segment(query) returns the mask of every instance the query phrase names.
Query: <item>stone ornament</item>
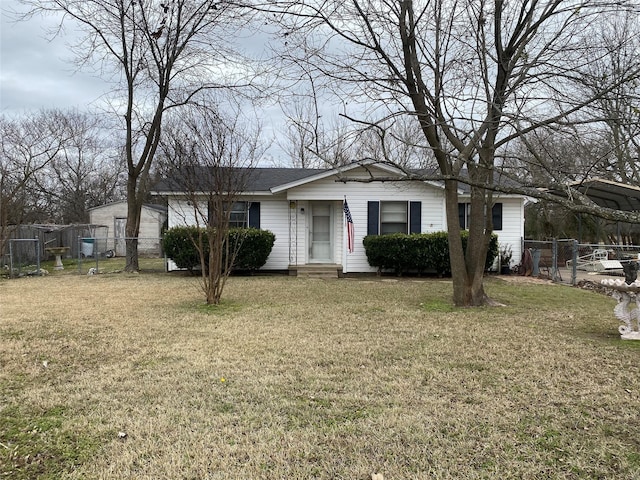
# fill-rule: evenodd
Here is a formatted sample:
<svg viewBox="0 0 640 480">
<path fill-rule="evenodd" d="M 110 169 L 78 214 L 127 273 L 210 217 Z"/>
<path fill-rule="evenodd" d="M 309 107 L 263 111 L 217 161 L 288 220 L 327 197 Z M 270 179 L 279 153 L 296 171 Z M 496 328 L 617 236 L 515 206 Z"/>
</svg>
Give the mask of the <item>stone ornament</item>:
<svg viewBox="0 0 640 480">
<path fill-rule="evenodd" d="M 618 329 L 622 339 L 633 340 L 640 340 L 640 295 L 637 294 L 640 292 L 640 281 L 634 280 L 631 284 L 621 279 L 602 279 L 601 284 L 614 290 L 613 297 L 619 302 L 614 308 L 614 315 L 623 323 Z"/>
</svg>

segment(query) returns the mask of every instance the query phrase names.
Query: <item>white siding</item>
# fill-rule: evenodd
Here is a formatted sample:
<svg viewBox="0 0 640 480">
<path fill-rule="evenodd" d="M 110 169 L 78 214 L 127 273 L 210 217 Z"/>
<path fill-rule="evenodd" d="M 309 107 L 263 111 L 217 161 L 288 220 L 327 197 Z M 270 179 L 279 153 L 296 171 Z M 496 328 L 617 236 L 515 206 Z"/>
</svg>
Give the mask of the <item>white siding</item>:
<svg viewBox="0 0 640 480">
<path fill-rule="evenodd" d="M 303 265 L 306 263 L 308 248 L 308 231 L 307 218 L 310 211 L 310 205 L 308 201 L 296 201 L 296 218 L 295 223 L 296 227 L 295 231 L 292 231 L 292 236 L 295 235 L 296 239 L 295 258 L 290 259 L 293 265 Z"/>
<path fill-rule="evenodd" d="M 172 227 L 195 225 L 199 223 L 203 224 L 206 219 L 199 218 L 200 222 L 196 222 L 197 214 L 191 202 L 183 199 L 174 199 L 169 196 L 168 205 L 168 228 L 174 228 Z M 198 210 L 204 212 L 205 216 L 207 211 L 205 205 L 198 205 Z"/>
<path fill-rule="evenodd" d="M 270 231 L 275 234 L 275 242 L 271 253 L 263 269 L 270 270 L 286 270 L 289 265 L 289 202 L 283 195 L 278 198 L 258 199 L 252 201 L 260 201 L 260 225 L 261 229 Z"/>
<path fill-rule="evenodd" d="M 307 205 L 306 201 L 319 200 L 334 200 L 335 224 L 335 263 L 342 263 L 344 272 L 372 272 L 376 269 L 369 266 L 362 241 L 367 234 L 368 201 L 421 201 L 421 231 L 425 233 L 443 230 L 443 194 L 441 189 L 421 182 L 374 182 L 336 181 L 336 177 L 329 177 L 313 183 L 290 189 L 287 194 L 290 200 L 296 200 L 298 204 L 297 211 L 300 215 L 300 208 Z M 353 253 L 345 253 L 344 220 L 341 203 L 346 196 L 353 219 L 355 233 Z M 303 232 L 298 228 L 298 264 L 303 264 L 306 260 L 306 250 L 301 245 L 306 246 L 308 228 Z M 363 168 L 349 173 L 353 177 L 364 178 Z"/>
<path fill-rule="evenodd" d="M 246 200 L 260 203 L 260 225 L 262 229 L 271 231 L 276 237 L 274 246 L 266 264 L 263 268 L 269 270 L 284 270 L 288 268 L 289 264 L 289 203 L 283 194 L 275 197 L 239 198 L 239 201 Z M 169 198 L 168 220 L 169 228 L 177 226 L 195 225 L 197 216 L 206 216 L 205 204 L 200 204 L 197 215 L 192 204 L 186 200 L 181 200 Z M 199 218 L 202 226 L 207 218 Z"/>
<path fill-rule="evenodd" d="M 512 261 L 512 266 L 519 264 L 521 259 L 522 251 L 522 240 L 524 237 L 524 199 L 520 197 L 504 197 L 494 196 L 494 202 L 498 203 L 502 203 L 502 230 L 496 230 L 493 232 L 497 235 L 500 248 L 510 246 L 513 254 Z M 470 199 L 462 197 L 460 202 L 468 202 Z M 446 220 L 444 229 L 446 229 Z"/>
<path fill-rule="evenodd" d="M 522 254 L 522 240 L 524 237 L 524 199 L 520 198 L 500 198 L 495 201 L 503 203 L 503 229 L 495 232 L 498 236 L 498 240 L 501 247 L 509 245 L 513 253 L 512 266 L 520 263 Z"/>
</svg>

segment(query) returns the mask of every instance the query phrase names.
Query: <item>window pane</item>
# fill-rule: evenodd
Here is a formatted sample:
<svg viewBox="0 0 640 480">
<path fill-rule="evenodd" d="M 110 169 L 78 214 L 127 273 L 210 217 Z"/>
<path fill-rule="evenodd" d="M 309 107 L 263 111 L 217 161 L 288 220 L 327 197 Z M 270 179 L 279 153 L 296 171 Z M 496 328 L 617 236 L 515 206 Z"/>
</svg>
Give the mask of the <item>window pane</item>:
<svg viewBox="0 0 640 480">
<path fill-rule="evenodd" d="M 232 228 L 243 228 L 247 227 L 247 202 L 234 202 L 231 208 L 230 216 L 229 221 L 229 226 Z"/>
<path fill-rule="evenodd" d="M 313 227 L 312 233 L 313 237 L 313 241 L 330 241 L 330 216 L 315 216 L 316 209 L 314 207 L 314 213 L 312 223 Z"/>
<path fill-rule="evenodd" d="M 406 222 L 404 223 L 385 223 L 381 224 L 381 235 L 395 233 L 407 233 L 407 226 Z"/>
<path fill-rule="evenodd" d="M 399 233 L 407 233 L 408 203 L 406 202 L 390 202 L 380 202 L 380 234 Z"/>
<path fill-rule="evenodd" d="M 470 213 L 470 203 L 459 203 L 458 206 L 459 210 L 459 214 L 460 228 L 463 229 L 469 229 Z"/>
</svg>

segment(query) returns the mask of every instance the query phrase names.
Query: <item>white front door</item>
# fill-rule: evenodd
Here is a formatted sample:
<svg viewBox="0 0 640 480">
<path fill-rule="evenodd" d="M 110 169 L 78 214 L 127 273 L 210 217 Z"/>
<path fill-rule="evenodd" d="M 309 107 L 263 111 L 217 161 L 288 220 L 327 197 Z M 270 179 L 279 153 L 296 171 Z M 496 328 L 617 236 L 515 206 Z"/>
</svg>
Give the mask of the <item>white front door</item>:
<svg viewBox="0 0 640 480">
<path fill-rule="evenodd" d="M 331 203 L 327 202 L 313 202 L 309 205 L 311 211 L 309 229 L 309 263 L 333 263 L 333 208 Z"/>
</svg>

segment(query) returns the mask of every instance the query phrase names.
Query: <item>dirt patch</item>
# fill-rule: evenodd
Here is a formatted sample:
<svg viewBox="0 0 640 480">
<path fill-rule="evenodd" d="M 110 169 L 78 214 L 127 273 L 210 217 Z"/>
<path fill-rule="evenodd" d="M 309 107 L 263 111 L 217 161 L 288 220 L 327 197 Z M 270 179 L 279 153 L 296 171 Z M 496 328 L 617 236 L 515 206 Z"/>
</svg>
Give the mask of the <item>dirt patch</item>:
<svg viewBox="0 0 640 480">
<path fill-rule="evenodd" d="M 496 278 L 498 278 L 509 283 L 522 283 L 545 284 L 551 284 L 553 283 L 549 278 L 545 277 L 538 277 L 519 275 L 501 275 Z"/>
<path fill-rule="evenodd" d="M 607 296 L 611 296 L 613 294 L 614 290 L 598 282 L 594 282 L 589 280 L 580 280 L 575 287 L 587 290 L 602 294 Z"/>
<path fill-rule="evenodd" d="M 519 283 L 524 284 L 555 284 L 551 279 L 544 277 L 537 277 L 517 275 L 502 275 L 496 278 L 498 278 L 509 283 L 515 284 Z M 607 296 L 611 296 L 614 290 L 600 283 L 600 280 L 595 281 L 583 279 L 578 281 L 574 287 L 595 292 Z"/>
</svg>

